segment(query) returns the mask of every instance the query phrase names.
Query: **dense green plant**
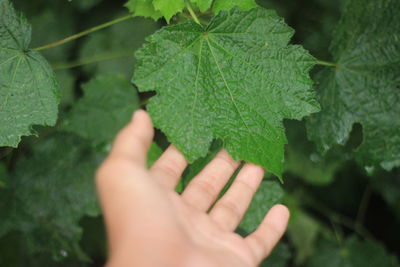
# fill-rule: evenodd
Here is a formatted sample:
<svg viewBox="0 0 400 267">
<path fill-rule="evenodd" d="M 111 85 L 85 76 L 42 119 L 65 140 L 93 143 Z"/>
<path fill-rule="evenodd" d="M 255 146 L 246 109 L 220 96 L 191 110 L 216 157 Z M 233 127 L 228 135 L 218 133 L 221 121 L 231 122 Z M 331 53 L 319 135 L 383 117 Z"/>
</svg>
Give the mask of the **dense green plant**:
<svg viewBox="0 0 400 267">
<path fill-rule="evenodd" d="M 296 1 L 212 0 L 129 0 L 125 5 L 130 14 L 121 9 L 123 4 L 99 0 L 73 1 L 20 1 L 0 0 L 0 148 L 0 213 L 0 266 L 73 266 L 102 264 L 106 256 L 104 235 L 93 185 L 93 173 L 108 151 L 114 135 L 130 118 L 133 111 L 141 107 L 149 111 L 158 132 L 149 154 L 149 166 L 155 161 L 169 142 L 174 143 L 191 163 L 176 191 L 181 192 L 193 176 L 223 147 L 236 159 L 259 164 L 269 171 L 238 230 L 242 234 L 251 233 L 272 204 L 284 201 L 293 212 L 287 235 L 264 265 L 271 266 L 305 265 L 310 266 L 398 266 L 397 258 L 385 250 L 385 245 L 395 252 L 391 233 L 370 231 L 370 225 L 365 222 L 369 200 L 375 194 L 387 206 L 392 228 L 400 222 L 400 105 L 400 0 L 350 0 L 342 1 L 308 0 L 298 5 Z M 320 12 L 318 23 L 307 21 L 307 12 L 313 8 Z M 78 29 L 82 30 L 79 20 L 85 25 L 99 25 L 75 34 Z M 276 9 L 297 29 L 297 34 L 272 7 Z M 360 193 L 360 182 L 366 189 Z"/>
</svg>

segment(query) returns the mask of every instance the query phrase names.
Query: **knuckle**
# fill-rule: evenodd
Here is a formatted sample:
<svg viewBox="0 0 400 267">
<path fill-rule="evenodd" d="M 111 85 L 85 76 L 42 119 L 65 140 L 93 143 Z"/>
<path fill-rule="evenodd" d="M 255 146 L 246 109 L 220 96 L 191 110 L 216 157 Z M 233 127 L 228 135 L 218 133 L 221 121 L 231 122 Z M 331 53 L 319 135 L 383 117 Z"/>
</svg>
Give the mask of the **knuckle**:
<svg viewBox="0 0 400 267">
<path fill-rule="evenodd" d="M 166 176 L 171 177 L 178 177 L 181 175 L 178 169 L 177 168 L 177 164 L 172 160 L 166 160 L 166 162 L 161 163 L 157 166 L 154 168 L 157 170 L 163 172 Z"/>
<path fill-rule="evenodd" d="M 212 199 L 218 194 L 218 190 L 215 185 L 210 182 L 206 180 L 199 180 L 194 182 L 194 186 L 201 192 L 201 194 L 208 196 L 208 198 Z"/>
<path fill-rule="evenodd" d="M 219 208 L 223 209 L 225 212 L 229 214 L 230 218 L 232 218 L 233 221 L 237 221 L 241 219 L 241 211 L 239 207 L 235 201 L 229 200 L 225 200 L 220 203 L 220 207 Z"/>
<path fill-rule="evenodd" d="M 261 236 L 257 234 L 253 234 L 253 237 L 252 235 L 253 240 L 257 247 L 259 247 L 263 254 L 268 251 L 267 245 L 265 240 L 266 239 Z"/>
<path fill-rule="evenodd" d="M 216 159 L 222 162 L 222 164 L 223 164 L 229 167 L 230 169 L 235 170 L 236 170 L 237 166 L 238 166 L 238 162 L 234 161 L 228 153 L 229 152 L 223 151 L 217 155 Z"/>
<path fill-rule="evenodd" d="M 248 194 L 253 195 L 256 193 L 257 189 L 252 186 L 248 183 L 242 180 L 238 180 L 234 181 L 236 182 L 239 187 L 240 185 L 241 191 L 247 191 Z"/>
</svg>

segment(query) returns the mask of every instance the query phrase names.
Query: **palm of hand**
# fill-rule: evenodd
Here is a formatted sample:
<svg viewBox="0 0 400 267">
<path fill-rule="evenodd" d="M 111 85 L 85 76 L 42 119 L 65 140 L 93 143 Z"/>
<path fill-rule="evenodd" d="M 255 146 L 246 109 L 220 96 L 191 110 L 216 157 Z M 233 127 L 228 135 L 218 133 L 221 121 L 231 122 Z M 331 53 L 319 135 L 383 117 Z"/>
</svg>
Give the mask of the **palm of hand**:
<svg viewBox="0 0 400 267">
<path fill-rule="evenodd" d="M 288 217 L 287 209 L 280 205 L 273 207 L 255 232 L 244 238 L 234 232 L 247 208 L 263 177 L 264 173 L 261 168 L 251 164 L 245 164 L 227 193 L 214 204 L 219 193 L 239 165 L 223 150 L 192 180 L 181 195 L 173 191 L 187 165 L 184 157 L 174 146 L 170 146 L 150 170 L 145 169 L 146 154 L 153 136 L 150 118 L 143 112 L 138 112 L 133 122 L 120 132 L 114 144 L 112 152 L 100 169 L 97 176 L 98 186 L 107 225 L 111 250 L 111 265 L 122 266 L 188 266 L 256 266 L 269 254 L 284 232 Z M 160 252 L 156 257 L 145 248 Z M 136 253 L 131 253 L 136 247 Z"/>
</svg>

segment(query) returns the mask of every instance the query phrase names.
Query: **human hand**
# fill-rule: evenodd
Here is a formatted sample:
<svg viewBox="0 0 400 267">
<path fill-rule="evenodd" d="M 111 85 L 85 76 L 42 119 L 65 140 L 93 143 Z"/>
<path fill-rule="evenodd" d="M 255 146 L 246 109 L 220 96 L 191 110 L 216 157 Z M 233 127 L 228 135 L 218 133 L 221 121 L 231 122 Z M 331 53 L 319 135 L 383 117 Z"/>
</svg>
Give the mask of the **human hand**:
<svg viewBox="0 0 400 267">
<path fill-rule="evenodd" d="M 161 156 L 150 169 L 146 169 L 146 155 L 152 141 L 154 133 L 150 117 L 143 111 L 137 111 L 132 120 L 117 136 L 109 155 L 99 169 L 96 180 L 100 201 L 104 212 L 110 251 L 108 266 L 114 267 L 125 266 L 172 266 L 205 267 L 211 266 L 222 267 L 226 266 L 235 267 L 257 266 L 264 258 L 268 256 L 285 231 L 289 215 L 287 208 L 281 205 L 273 206 L 255 232 L 244 238 L 233 232 L 240 222 L 264 176 L 263 168 L 247 163 L 243 167 L 230 188 L 222 198 L 214 204 L 220 192 L 239 165 L 223 150 L 192 180 L 180 196 L 174 190 L 187 164 L 182 154 L 172 145 Z"/>
</svg>

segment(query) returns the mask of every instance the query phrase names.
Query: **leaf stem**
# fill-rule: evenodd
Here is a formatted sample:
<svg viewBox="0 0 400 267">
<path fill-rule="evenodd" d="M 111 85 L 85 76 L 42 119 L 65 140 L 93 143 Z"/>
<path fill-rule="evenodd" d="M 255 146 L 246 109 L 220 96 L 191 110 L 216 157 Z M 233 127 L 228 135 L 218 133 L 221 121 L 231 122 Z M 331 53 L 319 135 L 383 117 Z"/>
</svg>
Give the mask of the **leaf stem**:
<svg viewBox="0 0 400 267">
<path fill-rule="evenodd" d="M 94 63 L 115 59 L 133 56 L 134 52 L 134 50 L 128 50 L 124 51 L 100 54 L 95 56 L 77 60 L 78 61 L 67 62 L 63 62 L 53 63 L 51 64 L 54 70 L 63 70 L 82 66 Z"/>
<path fill-rule="evenodd" d="M 320 65 L 333 67 L 337 67 L 338 65 L 338 64 L 330 62 L 325 61 L 321 61 L 319 60 L 315 62 L 317 63 L 315 64 Z"/>
<path fill-rule="evenodd" d="M 119 18 L 113 20 L 102 24 L 91 28 L 63 39 L 56 42 L 35 48 L 32 49 L 38 51 L 39 51 L 47 49 L 61 45 L 79 38 L 99 30 L 110 26 L 129 19 L 133 17 L 132 15 L 128 15 L 123 17 Z"/>
<path fill-rule="evenodd" d="M 187 9 L 195 22 L 200 25 L 201 25 L 201 24 L 197 16 L 193 10 L 189 2 L 187 1 L 189 0 L 185 0 L 185 4 Z"/>
</svg>

